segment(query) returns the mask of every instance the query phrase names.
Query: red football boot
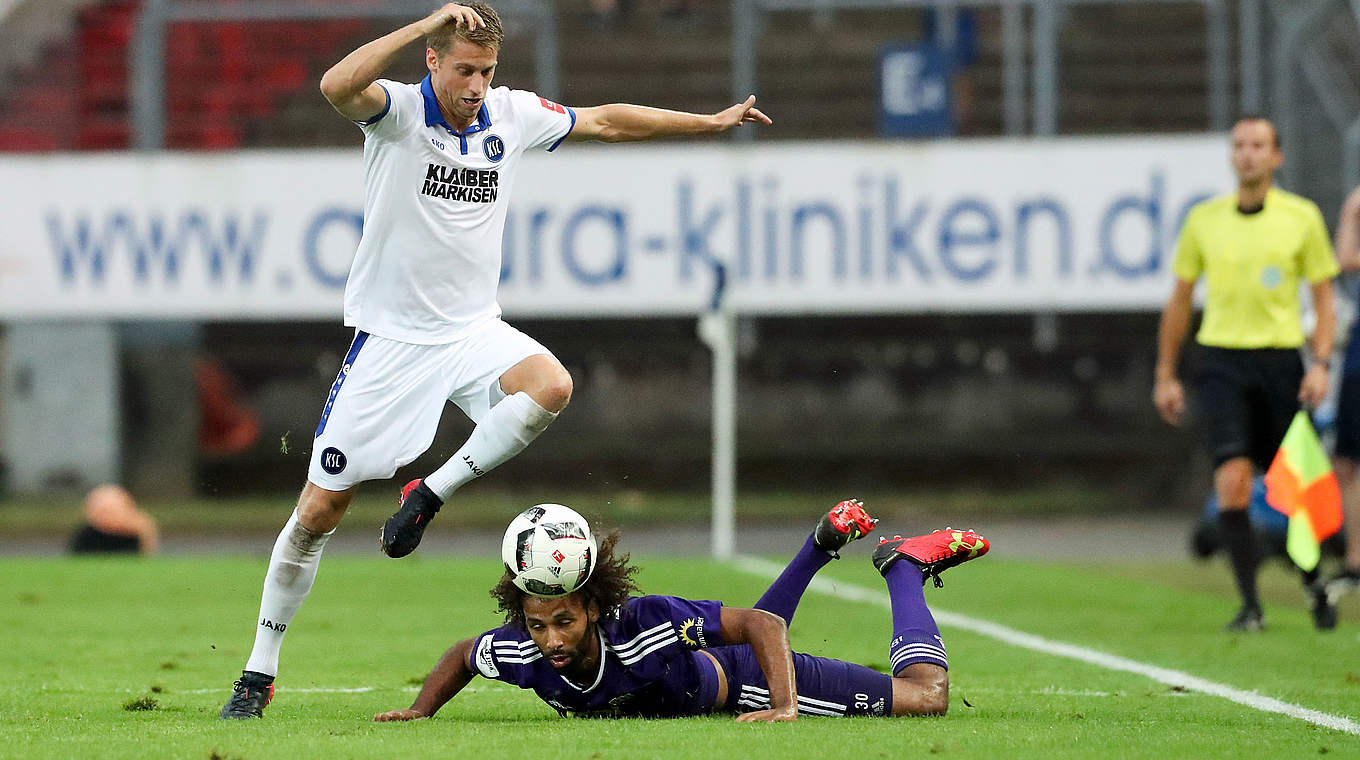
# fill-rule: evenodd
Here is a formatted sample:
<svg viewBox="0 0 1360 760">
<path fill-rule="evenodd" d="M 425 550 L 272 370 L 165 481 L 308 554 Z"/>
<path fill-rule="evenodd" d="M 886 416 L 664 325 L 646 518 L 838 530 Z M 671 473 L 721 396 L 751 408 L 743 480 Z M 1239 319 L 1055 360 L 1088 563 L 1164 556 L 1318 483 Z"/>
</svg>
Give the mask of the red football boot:
<svg viewBox="0 0 1360 760">
<path fill-rule="evenodd" d="M 891 539 L 882 539 L 872 558 L 875 566 L 884 576 L 896 560 L 904 556 L 910 559 L 922 569 L 924 583 L 925 578 L 933 578 L 936 587 L 943 586 L 938 574 L 949 568 L 986 554 L 990 548 L 990 541 L 973 531 L 947 528 L 926 535 L 908 538 L 897 536 Z"/>
<path fill-rule="evenodd" d="M 838 551 L 849 543 L 866 535 L 876 527 L 878 520 L 868 515 L 860 501 L 855 499 L 838 502 L 826 515 L 821 517 L 813 533 L 814 547 L 827 552 L 839 559 Z"/>
</svg>

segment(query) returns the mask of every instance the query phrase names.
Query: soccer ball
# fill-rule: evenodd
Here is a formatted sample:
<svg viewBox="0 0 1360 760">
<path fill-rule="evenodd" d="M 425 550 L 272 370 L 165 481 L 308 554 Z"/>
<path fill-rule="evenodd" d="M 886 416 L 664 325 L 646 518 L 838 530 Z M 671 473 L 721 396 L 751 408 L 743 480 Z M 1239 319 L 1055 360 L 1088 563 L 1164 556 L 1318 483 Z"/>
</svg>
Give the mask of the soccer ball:
<svg viewBox="0 0 1360 760">
<path fill-rule="evenodd" d="M 515 585 L 527 593 L 539 597 L 559 597 L 570 593 L 586 582 L 593 570 L 596 557 L 597 544 L 586 520 L 573 510 L 563 505 L 549 503 L 530 507 L 512 520 L 504 535 L 501 551 L 502 559 Z"/>
</svg>

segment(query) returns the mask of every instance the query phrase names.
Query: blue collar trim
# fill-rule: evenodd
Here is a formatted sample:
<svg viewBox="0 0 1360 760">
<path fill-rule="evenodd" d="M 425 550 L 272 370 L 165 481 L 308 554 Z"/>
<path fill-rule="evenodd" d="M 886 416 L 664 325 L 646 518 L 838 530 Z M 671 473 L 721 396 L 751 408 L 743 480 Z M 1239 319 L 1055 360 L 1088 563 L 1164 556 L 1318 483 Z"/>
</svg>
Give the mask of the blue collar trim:
<svg viewBox="0 0 1360 760">
<path fill-rule="evenodd" d="M 461 131 L 453 129 L 444 118 L 433 90 L 430 76 L 427 74 L 420 86 L 424 102 L 426 126 L 441 126 L 451 134 L 461 137 L 465 137 L 489 128 L 492 124 L 489 113 L 484 100 L 479 110 L 476 123 Z"/>
</svg>

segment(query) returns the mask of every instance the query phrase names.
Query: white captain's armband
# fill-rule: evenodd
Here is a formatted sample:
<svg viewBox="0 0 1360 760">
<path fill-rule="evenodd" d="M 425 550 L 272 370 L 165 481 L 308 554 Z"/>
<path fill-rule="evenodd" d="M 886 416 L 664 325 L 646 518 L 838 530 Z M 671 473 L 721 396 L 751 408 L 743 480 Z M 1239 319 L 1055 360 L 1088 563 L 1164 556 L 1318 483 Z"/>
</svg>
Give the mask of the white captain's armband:
<svg viewBox="0 0 1360 760">
<path fill-rule="evenodd" d="M 475 667 L 479 673 L 485 677 L 494 679 L 499 677 L 499 671 L 495 664 L 492 649 L 493 636 L 487 635 L 479 639 L 473 659 Z"/>
</svg>

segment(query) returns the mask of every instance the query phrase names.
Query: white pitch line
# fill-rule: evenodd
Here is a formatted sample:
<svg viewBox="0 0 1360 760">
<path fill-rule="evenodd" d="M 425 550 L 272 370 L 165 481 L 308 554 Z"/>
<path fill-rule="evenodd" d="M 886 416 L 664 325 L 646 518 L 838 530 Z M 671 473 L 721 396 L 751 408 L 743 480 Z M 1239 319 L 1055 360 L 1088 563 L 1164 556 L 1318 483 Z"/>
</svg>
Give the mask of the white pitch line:
<svg viewBox="0 0 1360 760">
<path fill-rule="evenodd" d="M 366 693 L 376 691 L 377 687 L 365 686 L 367 687 L 331 687 L 297 688 L 278 687 L 277 692 L 286 693 L 348 694 Z M 183 690 L 177 689 L 172 691 L 177 694 L 201 694 L 223 692 L 223 688 L 203 688 Z M 397 688 L 397 690 L 407 692 L 419 692 L 419 687 L 411 686 Z M 140 693 L 139 691 L 123 689 L 130 693 Z M 466 692 L 472 690 L 465 687 L 462 691 Z"/>
<path fill-rule="evenodd" d="M 931 609 L 938 623 L 966 630 L 1023 648 L 1077 660 L 1112 670 L 1134 673 L 1168 685 L 1220 697 L 1254 709 L 1281 714 L 1327 728 L 1360 736 L 1360 723 L 1343 716 L 1334 715 L 1200 678 L 1184 672 L 1160 667 L 1076 645 L 1048 639 L 987 621 L 955 613 Z M 889 608 L 889 601 L 884 593 L 852 584 L 814 578 L 808 589 L 824 594 Z M 740 557 L 734 562 L 740 570 L 774 579 L 785 567 L 756 557 Z"/>
</svg>

